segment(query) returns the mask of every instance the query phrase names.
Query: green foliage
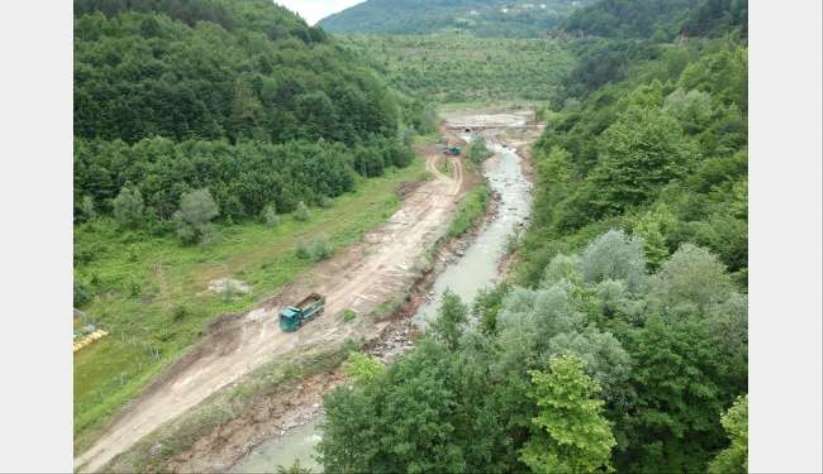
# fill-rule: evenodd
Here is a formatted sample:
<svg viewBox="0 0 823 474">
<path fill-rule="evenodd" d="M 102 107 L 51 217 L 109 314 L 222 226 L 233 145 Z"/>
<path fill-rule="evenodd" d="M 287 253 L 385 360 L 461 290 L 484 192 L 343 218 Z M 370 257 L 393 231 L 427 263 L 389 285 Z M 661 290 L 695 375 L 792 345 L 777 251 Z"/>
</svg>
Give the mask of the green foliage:
<svg viewBox="0 0 823 474">
<path fill-rule="evenodd" d="M 460 202 L 448 230 L 448 236 L 452 238 L 461 236 L 478 224 L 485 214 L 490 192 L 488 186 L 484 185 L 480 185 L 475 187 L 464 196 Z"/>
<path fill-rule="evenodd" d="M 287 468 L 281 465 L 278 465 L 277 470 L 277 474 L 311 474 L 314 472 L 309 468 L 305 468 L 300 466 L 299 458 L 289 467 Z"/>
<path fill-rule="evenodd" d="M 113 210 L 115 218 L 120 225 L 126 228 L 135 228 L 143 224 L 145 208 L 143 198 L 139 190 L 128 187 L 123 187 L 118 195 L 113 201 Z M 87 206 L 89 197 L 84 198 L 84 206 Z"/>
<path fill-rule="evenodd" d="M 344 370 L 347 376 L 356 383 L 367 384 L 373 381 L 383 374 L 385 370 L 385 366 L 380 361 L 373 357 L 357 352 L 352 352 L 349 357 L 344 366 Z"/>
<path fill-rule="evenodd" d="M 748 467 L 748 394 L 738 398 L 722 417 L 721 422 L 731 443 L 729 447 L 720 452 L 709 465 L 708 474 L 740 474 L 749 472 Z"/>
<path fill-rule="evenodd" d="M 307 206 L 304 201 L 300 201 L 297 206 L 294 212 L 294 218 L 299 221 L 304 222 L 309 220 L 311 216 L 310 212 Z"/>
<path fill-rule="evenodd" d="M 479 320 L 481 331 L 487 335 L 492 335 L 496 333 L 497 327 L 497 318 L 502 305 L 503 299 L 510 289 L 507 284 L 502 283 L 490 289 L 486 288 L 480 290 L 472 306 L 472 315 Z"/>
<path fill-rule="evenodd" d="M 595 207 L 595 214 L 610 215 L 624 211 L 627 207 L 646 203 L 664 185 L 675 179 L 684 177 L 697 156 L 694 145 L 686 139 L 679 124 L 673 119 L 658 109 L 645 109 L 630 107 L 600 136 L 598 165 L 591 172 L 591 196 L 588 202 Z"/>
<path fill-rule="evenodd" d="M 76 309 L 83 306 L 91 300 L 93 294 L 91 289 L 87 283 L 80 279 L 75 276 L 73 283 L 73 304 Z"/>
<path fill-rule="evenodd" d="M 333 249 L 326 238 L 322 236 L 319 236 L 314 238 L 308 243 L 302 240 L 298 242 L 295 252 L 296 256 L 301 259 L 308 260 L 312 262 L 318 262 L 328 258 L 333 254 Z"/>
<path fill-rule="evenodd" d="M 485 139 L 481 136 L 475 136 L 470 143 L 468 153 L 468 157 L 472 163 L 478 165 L 488 158 L 493 156 L 493 152 L 487 148 Z"/>
<path fill-rule="evenodd" d="M 569 0 L 545 0 L 539 7 L 534 2 L 503 0 L 462 0 L 457 2 L 444 0 L 372 0 L 354 6 L 321 20 L 319 26 L 334 33 L 405 34 L 428 34 L 444 32 L 456 32 L 483 37 L 538 37 L 558 24 L 580 5 L 591 4 L 592 0 L 575 1 Z"/>
<path fill-rule="evenodd" d="M 590 283 L 597 283 L 606 279 L 619 280 L 625 281 L 631 291 L 638 291 L 642 289 L 645 283 L 646 263 L 642 239 L 627 236 L 623 231 L 610 230 L 592 242 L 583 253 L 580 265 L 584 280 Z"/>
<path fill-rule="evenodd" d="M 555 112 L 534 152 L 536 164 L 534 224 L 524 238 L 521 251 L 527 257 L 520 269 L 522 278 L 535 285 L 554 254 L 574 252 L 593 237 L 610 228 L 630 229 L 643 240 L 647 258 L 653 270 L 683 242 L 692 242 L 714 251 L 739 282 L 745 281 L 747 252 L 746 182 L 747 168 L 745 120 L 740 113 L 747 108 L 744 100 L 746 73 L 745 48 L 727 40 L 697 41 L 681 46 L 648 46 L 655 56 L 630 58 L 623 78 L 580 95 L 578 108 Z"/>
<path fill-rule="evenodd" d="M 659 41 L 668 41 L 675 37 L 689 12 L 698 4 L 700 0 L 668 0 L 664 2 L 657 0 L 603 0 L 574 12 L 563 25 L 567 32 L 608 37 L 643 38 L 654 38 Z"/>
<path fill-rule="evenodd" d="M 401 119 L 420 122 L 417 111 L 390 90 L 361 62 L 287 10 L 266 1 L 199 0 L 195 1 L 161 0 L 79 0 L 75 6 L 75 112 L 75 206 L 78 223 L 90 219 L 88 210 L 95 208 L 100 215 L 112 215 L 117 195 L 125 188 L 130 193 L 123 197 L 144 196 L 146 219 L 128 217 L 129 227 L 137 222 L 160 234 L 175 228 L 171 220 L 183 193 L 209 187 L 226 223 L 259 218 L 269 203 L 283 213 L 292 211 L 299 200 L 318 205 L 355 188 L 355 148 L 381 159 L 380 172 L 363 171 L 364 176 L 379 176 L 385 167 L 405 167 L 412 161 L 412 150 L 398 138 Z M 184 227 L 179 233 L 186 241 L 198 240 L 198 232 Z"/>
<path fill-rule="evenodd" d="M 677 223 L 675 218 L 667 206 L 661 205 L 654 209 L 645 213 L 637 219 L 633 226 L 633 232 L 643 240 L 644 248 L 647 262 L 650 269 L 656 269 L 669 255 L 668 245 L 666 240 L 665 235 L 670 233 Z"/>
<path fill-rule="evenodd" d="M 80 211 L 79 216 L 75 211 L 75 221 L 77 221 L 79 217 L 84 221 L 88 221 L 93 219 L 97 217 L 97 213 L 93 199 L 89 196 L 83 196 L 80 204 L 79 211 Z"/>
<path fill-rule="evenodd" d="M 566 42 L 550 38 L 515 39 L 499 38 L 483 38 L 454 34 L 391 36 L 348 36 L 339 40 L 347 50 L 382 74 L 394 88 L 423 102 L 415 104 L 418 123 L 413 125 L 418 131 L 435 130 L 436 122 L 432 106 L 425 103 L 452 103 L 502 101 L 506 102 L 547 100 L 554 94 L 563 75 L 575 65 Z"/>
<path fill-rule="evenodd" d="M 280 222 L 280 216 L 277 214 L 276 205 L 272 204 L 268 204 L 263 210 L 261 214 L 261 219 L 266 226 L 271 227 L 276 227 Z"/>
<path fill-rule="evenodd" d="M 432 324 L 431 329 L 432 333 L 444 343 L 451 350 L 456 350 L 459 345 L 459 339 L 463 331 L 463 327 L 468 320 L 469 309 L 456 294 L 447 289 L 442 295 L 441 304 L 437 317 Z"/>
<path fill-rule="evenodd" d="M 285 9 L 264 1 L 237 2 L 224 0 L 190 2 L 190 8 L 211 6 L 222 13 L 184 12 L 174 1 L 104 2 L 85 0 L 75 11 L 75 128 L 77 136 L 134 142 L 157 134 L 181 141 L 190 138 L 238 140 L 252 138 L 282 142 L 298 138 L 354 142 L 375 134 L 389 136 L 397 130 L 397 104 L 380 81 L 329 42 L 321 31 L 310 27 Z"/>
<path fill-rule="evenodd" d="M 210 221 L 219 215 L 220 211 L 217 205 L 208 189 L 204 188 L 183 194 L 178 211 L 174 214 L 173 218 L 177 226 L 177 235 L 184 243 L 189 244 L 198 242 L 206 243 L 213 239 L 215 231 Z"/>
<path fill-rule="evenodd" d="M 530 371 L 533 387 L 529 394 L 539 408 L 538 415 L 532 419 L 533 436 L 521 451 L 522 460 L 534 473 L 588 473 L 610 468 L 610 453 L 616 442 L 608 422 L 602 415 L 604 402 L 596 398 L 600 391 L 600 386 L 583 372 L 583 362 L 572 356 L 553 357 L 549 363 L 549 372 Z"/>
<path fill-rule="evenodd" d="M 686 242 L 662 266 L 652 280 L 651 294 L 671 311 L 684 311 L 675 305 L 687 305 L 690 312 L 703 311 L 712 306 L 722 303 L 734 292 L 734 285 L 726 270 L 725 266 L 711 252 Z"/>
<path fill-rule="evenodd" d="M 342 316 L 342 320 L 345 322 L 350 322 L 357 318 L 357 313 L 353 310 L 348 308 L 343 311 Z"/>
</svg>

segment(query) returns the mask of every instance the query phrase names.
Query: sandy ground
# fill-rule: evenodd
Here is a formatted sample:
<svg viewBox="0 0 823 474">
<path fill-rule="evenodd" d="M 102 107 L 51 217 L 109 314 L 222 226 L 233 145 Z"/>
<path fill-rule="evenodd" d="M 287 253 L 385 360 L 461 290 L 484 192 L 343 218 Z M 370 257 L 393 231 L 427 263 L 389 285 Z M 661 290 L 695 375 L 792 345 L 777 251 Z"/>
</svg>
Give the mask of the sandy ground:
<svg viewBox="0 0 823 474">
<path fill-rule="evenodd" d="M 436 160 L 444 158 L 438 151 L 427 155 L 427 168 L 434 177 L 406 195 L 401 208 L 380 228 L 366 235 L 363 242 L 319 265 L 298 281 L 286 287 L 259 307 L 243 315 L 224 318 L 212 328 L 208 336 L 153 384 L 112 422 L 103 435 L 90 449 L 75 459 L 75 471 L 96 472 L 114 457 L 163 424 L 195 406 L 216 391 L 231 384 L 250 371 L 297 348 L 341 341 L 350 336 L 356 326 L 343 324 L 338 314 L 348 308 L 365 315 L 411 286 L 417 274 L 414 266 L 423 252 L 432 246 L 445 229 L 463 185 L 463 169 L 459 159 L 453 158 L 453 177 L 446 176 L 437 169 Z M 324 313 L 295 333 L 283 333 L 278 326 L 277 315 L 280 308 L 302 298 L 312 290 L 326 295 L 327 305 Z"/>
</svg>

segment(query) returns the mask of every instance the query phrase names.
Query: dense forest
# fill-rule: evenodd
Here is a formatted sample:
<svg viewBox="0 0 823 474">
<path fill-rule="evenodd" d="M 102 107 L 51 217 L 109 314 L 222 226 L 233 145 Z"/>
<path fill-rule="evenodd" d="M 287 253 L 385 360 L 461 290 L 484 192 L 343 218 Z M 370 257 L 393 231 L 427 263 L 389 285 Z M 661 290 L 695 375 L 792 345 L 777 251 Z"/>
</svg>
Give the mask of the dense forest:
<svg viewBox="0 0 823 474">
<path fill-rule="evenodd" d="M 419 126 L 414 103 L 391 92 L 365 65 L 348 55 L 320 29 L 310 27 L 292 13 L 265 0 L 239 2 L 224 0 L 109 1 L 79 0 L 75 3 L 75 222 L 118 213 L 118 207 L 139 213 L 125 220 L 131 226 L 150 226 L 162 232 L 170 223 L 184 194 L 207 188 L 221 220 L 255 217 L 269 204 L 281 212 L 291 212 L 301 200 L 313 204 L 353 189 L 355 172 L 365 176 L 379 176 L 386 167 L 407 165 L 412 155 L 400 128 Z"/>
<path fill-rule="evenodd" d="M 437 321 L 413 350 L 389 367 L 363 355 L 353 356 L 346 367 L 352 379 L 325 399 L 326 420 L 319 450 L 324 466 L 337 472 L 688 472 L 747 473 L 747 257 L 747 55 L 745 1 L 623 2 L 605 0 L 573 16 L 561 34 L 578 34 L 581 25 L 599 25 L 573 44 L 577 62 L 542 113 L 548 127 L 534 147 L 535 181 L 534 222 L 520 241 L 512 278 L 469 303 L 447 293 Z M 622 20 L 620 29 L 609 28 L 610 15 Z M 672 7 L 665 13 L 648 7 L 653 3 Z M 689 36 L 656 33 L 690 31 Z"/>
<path fill-rule="evenodd" d="M 581 6 L 591 4 L 592 0 L 449 0 L 369 0 L 321 20 L 319 26 L 332 33 L 403 34 L 466 33 L 480 37 L 539 37 L 559 24 L 571 13 Z"/>
</svg>

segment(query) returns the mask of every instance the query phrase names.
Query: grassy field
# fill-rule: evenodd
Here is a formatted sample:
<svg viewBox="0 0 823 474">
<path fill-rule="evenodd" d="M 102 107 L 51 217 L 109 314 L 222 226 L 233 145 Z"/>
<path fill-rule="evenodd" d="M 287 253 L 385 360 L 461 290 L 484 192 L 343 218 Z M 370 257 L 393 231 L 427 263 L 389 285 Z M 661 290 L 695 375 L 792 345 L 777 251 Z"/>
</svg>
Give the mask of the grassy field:
<svg viewBox="0 0 823 474">
<path fill-rule="evenodd" d="M 535 101 L 544 101 L 551 97 L 559 81 L 574 65 L 574 59 L 563 41 L 555 39 L 480 38 L 454 34 L 383 36 L 347 36 L 342 39 L 343 44 L 369 62 L 395 87 L 407 93 L 440 103 L 473 103 Z"/>
<path fill-rule="evenodd" d="M 219 315 L 245 311 L 310 267 L 311 262 L 297 258 L 295 252 L 298 242 L 323 234 L 332 246 L 338 248 L 357 242 L 366 231 L 382 223 L 400 207 L 394 190 L 402 183 L 426 178 L 422 159 L 418 158 L 408 168 L 390 171 L 383 177 L 359 181 L 356 192 L 339 197 L 329 209 L 313 209 L 310 221 L 301 222 L 284 215 L 279 226 L 272 228 L 252 223 L 220 228 L 222 239 L 207 247 L 183 247 L 172 236 L 160 237 L 120 230 L 110 220 L 101 220 L 75 227 L 75 253 L 86 257 L 75 267 L 76 276 L 90 282 L 96 297 L 82 309 L 86 314 L 75 323 L 79 326 L 93 324 L 110 332 L 109 336 L 76 353 L 74 357 L 74 428 L 76 449 L 82 449 L 94 439 L 97 431 L 116 410 L 135 396 L 157 374 L 184 353 L 199 337 L 208 323 Z M 251 285 L 249 294 L 217 294 L 207 291 L 209 282 L 218 278 L 234 278 Z"/>
</svg>

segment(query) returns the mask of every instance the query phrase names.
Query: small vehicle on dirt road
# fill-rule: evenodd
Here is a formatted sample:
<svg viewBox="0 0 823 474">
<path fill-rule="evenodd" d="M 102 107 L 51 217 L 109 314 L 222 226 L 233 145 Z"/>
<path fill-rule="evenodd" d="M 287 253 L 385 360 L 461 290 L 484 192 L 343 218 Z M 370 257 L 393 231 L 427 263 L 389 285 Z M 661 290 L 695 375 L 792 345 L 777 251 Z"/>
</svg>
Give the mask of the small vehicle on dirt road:
<svg viewBox="0 0 823 474">
<path fill-rule="evenodd" d="M 323 312 L 325 305 L 325 297 L 316 293 L 312 293 L 294 306 L 289 306 L 281 310 L 279 317 L 279 324 L 281 329 L 285 332 L 293 332 L 298 330 L 304 323 L 313 319 Z"/>
<path fill-rule="evenodd" d="M 461 152 L 461 148 L 459 147 L 447 147 L 444 153 L 449 156 L 459 156 Z"/>
</svg>

